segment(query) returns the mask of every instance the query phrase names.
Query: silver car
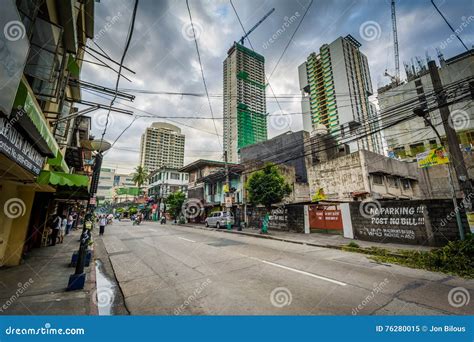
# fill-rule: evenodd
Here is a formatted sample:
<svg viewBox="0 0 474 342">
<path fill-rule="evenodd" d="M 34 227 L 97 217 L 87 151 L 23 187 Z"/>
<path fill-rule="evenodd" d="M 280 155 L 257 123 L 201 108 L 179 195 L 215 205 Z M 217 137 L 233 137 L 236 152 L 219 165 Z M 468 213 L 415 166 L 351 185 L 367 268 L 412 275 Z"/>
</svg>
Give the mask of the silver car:
<svg viewBox="0 0 474 342">
<path fill-rule="evenodd" d="M 218 211 L 220 212 L 215 212 L 210 214 L 205 220 L 205 226 L 208 227 L 215 227 L 217 228 L 226 227 L 227 221 L 227 212 L 223 211 Z M 232 213 L 230 213 L 229 223 L 232 225 L 234 224 L 234 219 Z"/>
</svg>

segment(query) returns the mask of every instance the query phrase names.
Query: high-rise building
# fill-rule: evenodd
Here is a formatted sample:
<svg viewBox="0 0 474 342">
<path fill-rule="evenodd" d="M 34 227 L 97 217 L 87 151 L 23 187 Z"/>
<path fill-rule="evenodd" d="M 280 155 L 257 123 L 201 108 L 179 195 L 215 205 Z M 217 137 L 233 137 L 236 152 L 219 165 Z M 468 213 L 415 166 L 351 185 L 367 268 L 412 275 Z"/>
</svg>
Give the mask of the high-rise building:
<svg viewBox="0 0 474 342">
<path fill-rule="evenodd" d="M 100 174 L 96 196 L 99 201 L 105 201 L 103 200 L 111 201 L 113 197 L 114 178 L 116 170 L 112 168 L 107 168 L 105 167 L 100 169 Z"/>
<path fill-rule="evenodd" d="M 168 123 L 156 122 L 152 124 L 152 126 L 147 128 L 141 139 L 140 165 L 144 167 L 150 172 L 163 167 L 176 168 L 181 168 L 184 163 L 184 153 L 185 137 L 180 128 Z"/>
<path fill-rule="evenodd" d="M 327 128 L 329 133 L 335 138 L 338 143 L 347 144 L 351 152 L 361 149 L 376 151 L 371 140 L 367 135 L 370 131 L 369 119 L 371 115 L 369 97 L 373 92 L 367 58 L 359 49 L 361 45 L 353 36 L 349 35 L 345 37 L 340 37 L 331 43 L 322 45 L 318 54 L 312 52 L 303 64 L 298 67 L 300 87 L 303 96 L 302 107 L 304 129 L 310 132 L 323 125 Z M 350 142 L 358 135 L 363 138 Z"/>
<path fill-rule="evenodd" d="M 239 151 L 242 147 L 263 141 L 267 139 L 266 105 L 265 84 L 265 61 L 263 56 L 249 49 L 238 43 L 235 43 L 228 51 L 228 55 L 223 64 L 223 84 L 224 104 L 223 108 L 224 118 L 224 151 L 227 151 L 228 162 L 235 162 L 239 162 Z"/>
</svg>

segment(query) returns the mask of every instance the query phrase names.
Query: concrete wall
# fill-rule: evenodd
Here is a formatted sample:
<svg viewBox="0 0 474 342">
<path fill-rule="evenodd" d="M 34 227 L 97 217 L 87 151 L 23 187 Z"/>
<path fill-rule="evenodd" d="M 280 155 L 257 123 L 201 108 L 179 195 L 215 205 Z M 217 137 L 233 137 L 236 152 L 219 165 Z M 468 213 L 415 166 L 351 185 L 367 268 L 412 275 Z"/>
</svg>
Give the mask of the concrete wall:
<svg viewBox="0 0 474 342">
<path fill-rule="evenodd" d="M 434 246 L 442 246 L 453 240 L 459 239 L 459 232 L 454 215 L 453 204 L 451 200 L 417 200 L 409 201 L 353 202 L 349 204 L 354 237 L 360 240 L 391 243 Z M 468 225 L 465 213 L 461 209 L 461 215 L 465 231 L 468 232 Z"/>
</svg>

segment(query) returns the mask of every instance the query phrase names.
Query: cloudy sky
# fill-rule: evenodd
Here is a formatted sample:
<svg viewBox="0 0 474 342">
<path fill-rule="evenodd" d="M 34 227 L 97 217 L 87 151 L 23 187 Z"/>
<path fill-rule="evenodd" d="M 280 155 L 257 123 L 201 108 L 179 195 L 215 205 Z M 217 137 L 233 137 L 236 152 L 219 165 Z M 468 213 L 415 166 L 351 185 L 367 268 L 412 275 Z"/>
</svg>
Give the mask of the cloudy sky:
<svg viewBox="0 0 474 342">
<path fill-rule="evenodd" d="M 211 120 L 198 118 L 211 117 L 206 97 L 133 93 L 136 97 L 134 101 L 116 100 L 116 106 L 135 111 L 133 116 L 112 112 L 104 138 L 112 142 L 135 119 L 132 125 L 106 155 L 104 165 L 116 167 L 122 172 L 132 172 L 139 160 L 140 135 L 153 121 L 165 121 L 178 125 L 186 136 L 185 163 L 201 158 L 221 160 L 222 153 L 222 64 L 231 45 L 242 36 L 242 29 L 228 0 L 189 0 L 190 6 L 212 104 L 218 135 Z M 311 52 L 318 51 L 322 44 L 331 42 L 340 36 L 351 34 L 362 43 L 361 51 L 368 57 L 374 89 L 389 82 L 383 75 L 385 69 L 394 70 L 390 4 L 389 0 L 315 0 L 269 81 L 284 113 L 301 113 L 299 99 L 280 98 L 282 96 L 299 94 L 297 68 Z M 140 0 L 133 37 L 124 65 L 136 73 L 123 72 L 131 81 L 121 78 L 120 88 L 164 92 L 182 92 L 205 93 L 202 81 L 185 0 Z M 265 55 L 267 77 L 271 73 L 311 0 L 232 0 L 246 30 L 250 28 L 273 7 L 275 11 L 249 38 L 256 52 Z M 425 52 L 435 58 L 435 48 L 440 47 L 446 59 L 465 50 L 457 40 L 446 42 L 452 32 L 428 0 L 397 0 L 397 18 L 401 65 L 415 56 L 425 57 Z M 118 61 L 123 51 L 133 8 L 134 0 L 102 0 L 96 4 L 95 41 L 112 58 Z M 455 29 L 461 28 L 461 37 L 470 48 L 474 43 L 474 0 L 434 0 Z M 113 88 L 117 75 L 107 68 L 84 62 L 81 78 L 86 81 Z M 269 117 L 269 138 L 290 129 L 296 131 L 302 128 L 301 115 L 285 115 L 283 121 Z M 91 114 L 94 135 L 100 138 L 106 121 L 106 111 L 97 111 Z M 267 90 L 267 111 L 271 114 L 280 111 L 272 92 Z M 109 99 L 83 91 L 83 99 L 109 104 Z M 191 117 L 193 118 L 159 119 L 163 117 Z M 85 58 L 94 61 L 91 56 Z"/>
</svg>

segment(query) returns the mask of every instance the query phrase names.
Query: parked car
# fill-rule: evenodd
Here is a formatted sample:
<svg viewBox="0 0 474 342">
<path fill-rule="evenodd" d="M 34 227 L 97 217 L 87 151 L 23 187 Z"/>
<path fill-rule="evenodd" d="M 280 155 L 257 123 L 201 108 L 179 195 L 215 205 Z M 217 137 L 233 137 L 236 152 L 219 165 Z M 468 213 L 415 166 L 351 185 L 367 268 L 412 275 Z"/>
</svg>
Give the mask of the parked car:
<svg viewBox="0 0 474 342">
<path fill-rule="evenodd" d="M 219 211 L 217 212 L 211 213 L 205 220 L 205 226 L 208 227 L 215 227 L 217 228 L 226 227 L 227 222 L 226 217 L 227 219 L 227 212 L 223 211 Z M 230 224 L 234 225 L 234 218 L 231 212 L 229 220 Z"/>
</svg>

